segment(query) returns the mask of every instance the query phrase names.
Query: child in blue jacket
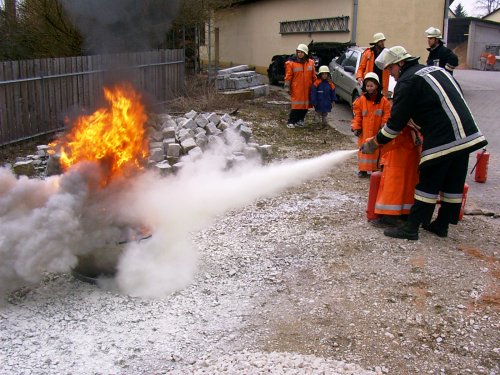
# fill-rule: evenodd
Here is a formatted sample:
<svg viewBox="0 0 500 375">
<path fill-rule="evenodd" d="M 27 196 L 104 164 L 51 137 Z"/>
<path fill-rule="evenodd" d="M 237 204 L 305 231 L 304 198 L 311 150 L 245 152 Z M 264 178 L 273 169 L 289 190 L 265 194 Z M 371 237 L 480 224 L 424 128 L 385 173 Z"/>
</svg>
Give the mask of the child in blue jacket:
<svg viewBox="0 0 500 375">
<path fill-rule="evenodd" d="M 328 125 L 327 118 L 328 113 L 332 111 L 334 101 L 336 100 L 335 87 L 330 78 L 330 72 L 328 67 L 323 65 L 319 69 L 318 76 L 311 89 L 311 102 L 315 109 L 316 117 L 316 121 L 323 129 Z"/>
</svg>

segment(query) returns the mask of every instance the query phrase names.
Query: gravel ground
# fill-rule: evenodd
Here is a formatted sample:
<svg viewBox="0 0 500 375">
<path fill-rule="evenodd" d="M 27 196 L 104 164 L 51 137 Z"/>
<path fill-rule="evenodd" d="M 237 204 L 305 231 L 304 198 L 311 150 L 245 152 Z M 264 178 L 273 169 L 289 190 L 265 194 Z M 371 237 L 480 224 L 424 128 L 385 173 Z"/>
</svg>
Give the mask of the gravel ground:
<svg viewBox="0 0 500 375">
<path fill-rule="evenodd" d="M 11 293 L 0 308 L 0 374 L 407 374 L 500 374 L 499 308 L 500 286 L 498 219 L 479 215 L 466 215 L 444 240 L 422 230 L 418 241 L 390 239 L 366 222 L 365 211 L 368 181 L 356 178 L 356 162 L 353 158 L 321 176 L 269 198 L 261 199 L 240 209 L 227 212 L 191 235 L 198 258 L 197 272 L 189 286 L 165 298 L 147 299 L 130 297 L 77 280 L 69 274 L 47 274 L 41 283 L 19 289 Z M 273 144 L 276 159 L 309 158 L 337 149 L 353 149 L 353 139 L 335 130 L 285 129 L 287 107 L 268 103 L 265 99 L 242 104 L 237 115 L 251 122 L 257 142 Z M 331 126 L 339 128 L 339 119 L 334 119 Z"/>
</svg>

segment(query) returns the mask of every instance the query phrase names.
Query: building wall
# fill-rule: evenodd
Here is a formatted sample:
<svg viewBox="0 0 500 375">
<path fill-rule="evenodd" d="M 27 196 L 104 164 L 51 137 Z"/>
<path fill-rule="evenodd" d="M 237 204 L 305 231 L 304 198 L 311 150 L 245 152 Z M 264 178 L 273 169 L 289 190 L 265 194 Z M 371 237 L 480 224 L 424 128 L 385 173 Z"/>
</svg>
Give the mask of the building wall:
<svg viewBox="0 0 500 375">
<path fill-rule="evenodd" d="M 500 9 L 497 9 L 497 10 L 482 18 L 484 20 L 499 22 L 500 22 Z"/>
<path fill-rule="evenodd" d="M 303 0 L 266 0 L 239 6 L 215 13 L 214 26 L 219 29 L 219 53 L 221 66 L 245 64 L 254 65 L 259 73 L 265 73 L 273 55 L 295 53 L 295 49 L 299 43 L 309 44 L 313 39 L 316 43 L 322 41 L 335 42 L 348 42 L 350 38 L 350 32 L 302 34 L 280 34 L 280 22 L 320 18 L 337 17 L 352 14 L 352 0 L 316 0 L 310 3 Z M 212 59 L 215 52 L 211 51 Z M 213 44 L 212 49 L 217 48 Z"/>
<path fill-rule="evenodd" d="M 479 69 L 480 66 L 479 59 L 480 54 L 486 50 L 487 46 L 491 46 L 493 45 L 500 46 L 500 24 L 485 23 L 478 21 L 471 21 L 469 28 L 469 33 L 467 55 L 467 66 L 474 69 Z M 497 61 L 497 69 L 499 64 Z"/>
<path fill-rule="evenodd" d="M 387 38 L 386 46 L 403 45 L 411 54 L 423 56 L 421 61 L 427 60 L 427 41 L 424 31 L 431 26 L 443 29 L 444 8 L 445 0 L 408 0 L 403 2 L 399 0 L 357 0 L 358 6 L 356 35 L 352 35 L 354 14 L 354 0 L 316 0 L 312 1 L 296 0 L 262 0 L 216 12 L 211 26 L 212 32 L 212 41 L 210 51 L 212 65 L 218 48 L 219 67 L 243 64 L 253 65 L 259 73 L 265 73 L 273 55 L 294 53 L 296 46 L 300 43 L 308 44 L 312 39 L 316 42 L 349 42 L 354 39 L 357 45 L 368 46 L 375 32 L 383 32 Z M 280 22 L 334 17 L 349 16 L 349 32 L 333 32 L 304 34 L 280 34 Z M 201 59 L 208 61 L 208 49 L 203 48 Z M 219 40 L 218 46 L 215 45 L 213 35 L 217 27 Z"/>
<path fill-rule="evenodd" d="M 366 46 L 372 39 L 373 33 L 382 31 L 387 39 L 385 43 L 386 47 L 398 45 L 405 47 L 408 52 L 415 56 L 421 56 L 420 62 L 426 63 L 428 52 L 427 38 L 424 31 L 431 26 L 438 28 L 443 32 L 445 0 L 408 0 L 404 1 L 398 0 L 359 0 L 358 27 L 357 45 Z"/>
</svg>

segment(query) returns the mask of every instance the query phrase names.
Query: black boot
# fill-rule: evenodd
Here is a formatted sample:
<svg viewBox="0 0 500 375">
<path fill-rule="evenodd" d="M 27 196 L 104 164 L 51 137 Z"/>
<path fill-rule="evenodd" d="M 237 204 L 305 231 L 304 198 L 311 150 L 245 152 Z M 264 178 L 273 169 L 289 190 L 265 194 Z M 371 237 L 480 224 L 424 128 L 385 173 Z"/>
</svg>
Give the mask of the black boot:
<svg viewBox="0 0 500 375">
<path fill-rule="evenodd" d="M 419 223 L 414 223 L 409 221 L 398 227 L 384 230 L 384 235 L 389 237 L 405 239 L 412 240 L 418 240 L 418 235 Z"/>
<path fill-rule="evenodd" d="M 447 237 L 448 233 L 448 223 L 442 223 L 437 220 L 436 220 L 428 224 L 423 224 L 422 226 L 425 230 L 433 233 L 440 237 Z"/>
</svg>

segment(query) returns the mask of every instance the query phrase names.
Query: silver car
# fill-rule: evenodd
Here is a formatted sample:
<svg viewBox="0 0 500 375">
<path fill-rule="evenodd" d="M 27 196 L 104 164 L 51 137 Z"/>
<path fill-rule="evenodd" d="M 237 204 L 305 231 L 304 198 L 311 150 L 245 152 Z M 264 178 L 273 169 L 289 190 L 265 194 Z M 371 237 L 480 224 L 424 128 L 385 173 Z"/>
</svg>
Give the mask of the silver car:
<svg viewBox="0 0 500 375">
<path fill-rule="evenodd" d="M 329 67 L 331 74 L 333 83 L 335 84 L 336 90 L 336 95 L 351 105 L 361 94 L 361 86 L 358 85 L 355 76 L 361 60 L 361 56 L 366 47 L 349 47 L 344 53 L 330 62 Z M 395 83 L 394 79 L 390 76 L 389 87 L 389 91 L 393 91 Z"/>
</svg>

